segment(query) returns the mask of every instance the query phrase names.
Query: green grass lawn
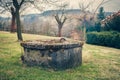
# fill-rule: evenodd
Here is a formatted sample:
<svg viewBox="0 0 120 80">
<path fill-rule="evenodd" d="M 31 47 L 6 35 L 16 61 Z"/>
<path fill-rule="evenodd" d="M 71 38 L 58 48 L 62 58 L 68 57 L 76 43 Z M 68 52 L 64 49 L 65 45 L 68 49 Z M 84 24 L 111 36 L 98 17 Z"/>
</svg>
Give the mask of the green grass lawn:
<svg viewBox="0 0 120 80">
<path fill-rule="evenodd" d="M 85 44 L 83 47 L 83 62 L 82 66 L 77 67 L 72 69 L 69 69 L 61 71 L 55 71 L 51 69 L 46 69 L 39 67 L 35 66 L 33 67 L 29 67 L 22 63 L 20 59 L 21 54 L 22 56 L 23 51 L 22 47 L 21 47 L 19 42 L 17 42 L 17 39 L 16 34 L 12 34 L 7 32 L 4 32 L 0 31 L 0 80 L 120 80 L 120 49 L 111 48 L 100 46 L 91 45 Z M 35 39 L 50 39 L 51 37 L 37 35 L 23 34 L 23 36 L 24 40 Z M 54 38 L 53 36 L 52 38 Z"/>
</svg>

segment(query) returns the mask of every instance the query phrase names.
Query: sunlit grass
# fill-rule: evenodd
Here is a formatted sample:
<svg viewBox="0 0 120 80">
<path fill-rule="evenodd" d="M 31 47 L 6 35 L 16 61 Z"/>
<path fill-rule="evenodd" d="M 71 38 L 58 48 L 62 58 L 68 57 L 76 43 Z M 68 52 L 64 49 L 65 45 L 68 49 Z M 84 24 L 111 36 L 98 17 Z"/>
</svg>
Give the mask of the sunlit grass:
<svg viewBox="0 0 120 80">
<path fill-rule="evenodd" d="M 68 69 L 63 71 L 55 71 L 51 69 L 46 69 L 39 67 L 35 66 L 33 67 L 29 67 L 22 63 L 20 59 L 20 57 L 23 52 L 22 48 L 17 40 L 16 34 L 12 34 L 8 32 L 0 32 L 0 80 L 119 80 L 120 78 L 120 49 L 110 48 L 101 46 L 97 46 L 85 44 L 83 47 L 83 62 L 82 66 L 77 67 L 72 69 Z M 27 34 L 23 34 L 24 41 L 25 40 L 29 40 L 34 39 L 32 40 L 39 39 L 49 39 L 52 37 L 36 35 Z M 53 36 L 52 38 L 54 38 Z"/>
</svg>

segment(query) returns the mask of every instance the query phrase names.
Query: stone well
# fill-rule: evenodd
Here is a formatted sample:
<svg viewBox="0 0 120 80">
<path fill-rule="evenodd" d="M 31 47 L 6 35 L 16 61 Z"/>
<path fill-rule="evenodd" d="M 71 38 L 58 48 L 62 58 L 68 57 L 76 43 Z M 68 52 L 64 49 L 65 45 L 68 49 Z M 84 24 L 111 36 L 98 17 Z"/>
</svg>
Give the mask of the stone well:
<svg viewBox="0 0 120 80">
<path fill-rule="evenodd" d="M 81 65 L 82 63 L 82 47 L 83 43 L 78 41 L 74 41 L 68 40 L 64 41 L 54 40 L 36 40 L 32 41 L 25 41 L 21 43 L 21 45 L 24 49 L 24 53 L 21 57 L 22 61 L 28 65 L 34 66 L 34 65 L 47 67 L 59 69 L 65 69 L 70 68 Z"/>
</svg>

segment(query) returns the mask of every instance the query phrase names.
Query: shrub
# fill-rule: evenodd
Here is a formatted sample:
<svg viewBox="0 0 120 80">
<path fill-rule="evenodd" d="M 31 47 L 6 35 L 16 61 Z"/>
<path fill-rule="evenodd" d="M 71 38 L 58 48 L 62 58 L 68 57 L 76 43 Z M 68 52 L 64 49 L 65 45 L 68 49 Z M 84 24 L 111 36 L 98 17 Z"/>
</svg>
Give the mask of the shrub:
<svg viewBox="0 0 120 80">
<path fill-rule="evenodd" d="M 111 47 L 120 48 L 120 33 L 119 32 L 111 31 L 109 32 L 88 32 L 87 35 L 87 41 L 85 41 L 89 44 L 93 44 L 98 45 L 107 46 Z"/>
</svg>

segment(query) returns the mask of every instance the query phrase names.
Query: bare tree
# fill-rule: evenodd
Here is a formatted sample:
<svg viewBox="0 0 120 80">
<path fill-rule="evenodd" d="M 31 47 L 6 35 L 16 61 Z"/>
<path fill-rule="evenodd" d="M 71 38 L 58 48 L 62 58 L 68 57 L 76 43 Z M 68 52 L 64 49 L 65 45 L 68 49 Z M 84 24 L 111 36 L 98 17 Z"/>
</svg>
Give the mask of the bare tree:
<svg viewBox="0 0 120 80">
<path fill-rule="evenodd" d="M 55 10 L 54 13 L 54 17 L 58 25 L 58 36 L 61 37 L 62 32 L 62 28 L 64 24 L 67 19 L 64 12 L 65 12 L 65 8 L 69 5 L 65 3 L 63 4 L 60 3 L 64 1 L 60 0 L 45 0 L 41 3 L 47 3 L 47 6 L 51 6 L 49 7 L 53 6 L 55 9 L 55 7 L 60 9 L 59 10 Z M 35 6 L 39 11 L 43 11 L 43 8 L 44 10 L 46 6 L 44 6 L 41 10 L 41 6 L 39 5 L 35 5 Z M 37 4 L 38 4 L 38 3 L 37 2 Z"/>
<path fill-rule="evenodd" d="M 62 31 L 61 33 L 62 29 L 62 28 L 67 18 L 65 16 L 61 16 L 63 17 L 61 19 L 57 13 L 55 16 L 55 20 L 56 19 L 58 26 L 58 37 L 62 37 L 61 36 Z M 61 14 L 63 15 L 63 13 Z"/>
<path fill-rule="evenodd" d="M 0 3 L 1 10 L 0 13 L 3 14 L 6 12 L 10 12 L 12 16 L 11 23 L 11 29 L 10 27 L 12 33 L 13 32 L 15 31 L 15 10 L 13 6 L 11 6 L 11 2 L 9 2 L 5 0 L 6 1 L 1 0 Z"/>
<path fill-rule="evenodd" d="M 62 28 L 64 24 L 67 19 L 66 15 L 65 14 L 65 9 L 68 5 L 69 4 L 65 4 L 59 7 L 61 8 L 57 11 L 59 12 L 55 12 L 55 16 L 54 16 L 56 21 L 58 25 L 58 37 L 61 37 L 62 33 Z"/>
<path fill-rule="evenodd" d="M 89 11 L 87 11 L 90 7 L 92 5 L 94 5 L 92 4 L 96 1 L 94 0 L 90 2 L 86 4 L 87 3 L 83 1 L 83 3 L 79 3 L 79 7 L 82 13 L 83 13 L 82 18 L 81 16 L 77 18 L 80 22 L 82 22 L 84 30 L 83 28 L 84 38 L 85 39 L 86 38 L 85 34 L 86 36 L 86 25 L 89 25 L 87 24 L 89 19 L 90 22 L 91 21 L 94 19 L 95 15 L 95 14 L 101 5 L 102 5 L 112 0 L 102 0 L 95 9 L 95 10 L 91 12 L 93 12 L 93 16 L 91 16 L 88 20 L 87 16 L 90 14 Z"/>
<path fill-rule="evenodd" d="M 12 17 L 11 24 L 11 29 L 10 27 L 11 31 L 11 32 L 15 32 L 16 30 L 15 20 L 16 18 L 15 10 L 12 6 L 11 8 L 11 13 Z"/>
<path fill-rule="evenodd" d="M 12 18 L 12 24 L 11 25 L 13 29 L 15 25 L 15 20 L 16 18 L 17 28 L 17 34 L 18 40 L 22 41 L 23 40 L 22 35 L 21 28 L 20 15 L 20 10 L 22 6 L 26 3 L 31 2 L 33 2 L 33 0 L 0 0 L 0 7 L 4 8 L 3 9 L 2 13 L 3 11 L 7 11 L 11 12 Z"/>
</svg>

